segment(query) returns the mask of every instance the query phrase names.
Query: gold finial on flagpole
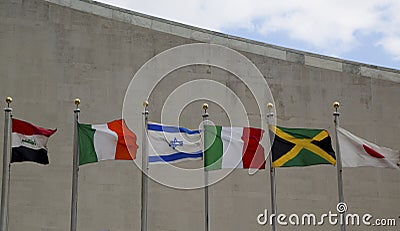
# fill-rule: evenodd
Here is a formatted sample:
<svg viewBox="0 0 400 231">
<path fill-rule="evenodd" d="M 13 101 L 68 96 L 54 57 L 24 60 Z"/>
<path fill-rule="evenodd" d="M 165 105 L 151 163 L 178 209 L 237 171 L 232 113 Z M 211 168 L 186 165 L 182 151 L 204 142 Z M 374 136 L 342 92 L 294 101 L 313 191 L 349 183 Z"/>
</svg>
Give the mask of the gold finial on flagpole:
<svg viewBox="0 0 400 231">
<path fill-rule="evenodd" d="M 207 118 L 208 116 L 207 109 L 208 111 L 209 105 L 207 103 L 203 103 L 202 107 L 204 111 L 203 116 L 202 114 L 203 118 Z"/>
<path fill-rule="evenodd" d="M 146 99 L 144 102 L 143 100 L 143 104 L 144 110 L 142 114 L 145 115 L 145 120 L 149 119 L 148 118 L 149 111 L 148 110 L 149 103 Z"/>
<path fill-rule="evenodd" d="M 12 97 L 6 97 L 7 108 L 8 106 L 9 108 L 9 105 L 12 101 Z"/>
<path fill-rule="evenodd" d="M 204 103 L 202 106 L 202 107 L 205 111 L 208 110 L 209 106 L 207 103 Z"/>
<path fill-rule="evenodd" d="M 9 105 L 12 101 L 12 98 L 11 97 L 7 97 L 6 100 L 6 101 Z"/>
<path fill-rule="evenodd" d="M 148 107 L 149 103 L 146 99 L 143 103 L 144 108 L 145 107 Z"/>
<path fill-rule="evenodd" d="M 267 118 L 273 117 L 274 113 L 272 109 L 274 108 L 274 104 L 270 102 L 267 104 L 268 111 L 267 116 Z"/>
<path fill-rule="evenodd" d="M 340 107 L 340 103 L 337 101 L 336 100 L 333 104 L 333 106 L 336 110 Z"/>
<path fill-rule="evenodd" d="M 81 102 L 79 98 L 77 98 L 74 100 L 74 104 L 78 107 L 80 103 Z"/>
<path fill-rule="evenodd" d="M 207 111 L 209 107 L 210 106 L 206 103 L 203 103 L 202 107 L 204 111 L 203 115 L 202 113 L 203 120 L 206 120 L 208 118 L 208 114 Z"/>
</svg>

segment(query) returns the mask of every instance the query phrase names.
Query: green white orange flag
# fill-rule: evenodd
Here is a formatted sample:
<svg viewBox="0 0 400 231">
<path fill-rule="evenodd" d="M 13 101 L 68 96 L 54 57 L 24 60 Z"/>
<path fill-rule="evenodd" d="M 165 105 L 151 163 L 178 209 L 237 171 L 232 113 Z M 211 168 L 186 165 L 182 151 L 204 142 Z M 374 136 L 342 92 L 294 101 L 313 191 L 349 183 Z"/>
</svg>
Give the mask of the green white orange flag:
<svg viewBox="0 0 400 231">
<path fill-rule="evenodd" d="M 205 150 L 204 157 L 204 166 L 206 170 L 215 170 L 225 168 L 244 168 L 265 169 L 265 155 L 264 148 L 260 142 L 263 136 L 264 130 L 258 128 L 242 127 L 228 127 L 205 125 L 204 134 L 205 132 L 204 139 Z"/>
<path fill-rule="evenodd" d="M 79 165 L 106 160 L 131 160 L 135 159 L 138 146 L 136 143 L 136 135 L 128 129 L 122 119 L 109 122 L 105 124 L 78 124 L 79 156 Z"/>
</svg>

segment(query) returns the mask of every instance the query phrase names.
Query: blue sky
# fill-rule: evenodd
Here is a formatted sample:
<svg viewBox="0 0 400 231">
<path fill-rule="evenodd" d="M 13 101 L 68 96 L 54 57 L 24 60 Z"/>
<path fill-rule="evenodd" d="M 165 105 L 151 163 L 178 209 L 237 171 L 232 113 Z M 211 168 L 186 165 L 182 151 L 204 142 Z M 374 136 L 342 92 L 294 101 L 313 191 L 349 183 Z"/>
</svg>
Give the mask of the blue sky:
<svg viewBox="0 0 400 231">
<path fill-rule="evenodd" d="M 104 3 L 155 16 L 207 29 L 271 44 L 309 52 L 331 56 L 353 61 L 396 69 L 400 69 L 400 1 L 396 0 L 272 0 L 173 0 L 168 1 L 160 0 L 141 1 L 137 0 L 96 0 Z"/>
</svg>

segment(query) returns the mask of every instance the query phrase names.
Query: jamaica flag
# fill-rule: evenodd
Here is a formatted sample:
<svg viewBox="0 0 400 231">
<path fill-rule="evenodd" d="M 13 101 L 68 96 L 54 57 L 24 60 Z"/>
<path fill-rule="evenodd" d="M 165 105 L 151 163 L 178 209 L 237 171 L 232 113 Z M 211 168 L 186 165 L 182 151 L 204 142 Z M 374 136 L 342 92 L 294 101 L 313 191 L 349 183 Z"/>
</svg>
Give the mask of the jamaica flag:
<svg viewBox="0 0 400 231">
<path fill-rule="evenodd" d="M 330 135 L 326 130 L 322 129 L 289 128 L 277 126 L 271 126 L 270 129 L 274 138 L 274 139 L 271 151 L 272 155 L 273 167 L 281 167 L 304 166 L 323 164 L 329 164 L 336 165 L 336 160 L 335 153 L 332 147 Z"/>
</svg>

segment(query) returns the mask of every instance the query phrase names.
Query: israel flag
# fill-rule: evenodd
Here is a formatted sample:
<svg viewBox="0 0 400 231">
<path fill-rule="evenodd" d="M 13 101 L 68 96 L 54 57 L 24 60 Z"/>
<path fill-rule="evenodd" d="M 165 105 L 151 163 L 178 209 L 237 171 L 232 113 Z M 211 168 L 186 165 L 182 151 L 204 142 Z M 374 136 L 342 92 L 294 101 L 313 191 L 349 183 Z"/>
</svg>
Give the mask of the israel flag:
<svg viewBox="0 0 400 231">
<path fill-rule="evenodd" d="M 163 163 L 167 162 L 170 163 L 177 162 L 185 160 L 202 159 L 202 148 L 200 130 L 190 130 L 182 127 L 170 126 L 160 124 L 152 123 L 148 123 L 148 131 L 149 147 L 148 151 L 149 163 Z"/>
</svg>

